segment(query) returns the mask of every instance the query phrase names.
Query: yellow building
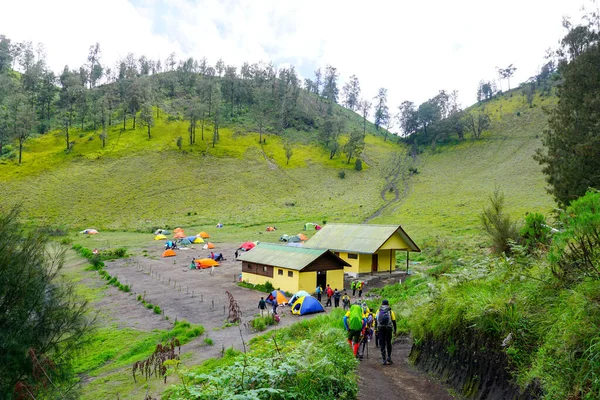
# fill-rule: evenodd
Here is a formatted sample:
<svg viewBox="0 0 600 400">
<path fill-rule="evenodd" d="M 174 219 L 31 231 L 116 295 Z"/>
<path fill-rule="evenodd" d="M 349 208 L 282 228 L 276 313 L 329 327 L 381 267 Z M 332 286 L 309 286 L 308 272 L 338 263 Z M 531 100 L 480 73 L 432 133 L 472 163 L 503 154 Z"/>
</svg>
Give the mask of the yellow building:
<svg viewBox="0 0 600 400">
<path fill-rule="evenodd" d="M 349 264 L 328 250 L 289 246 L 269 243 L 261 243 L 253 249 L 240 255 L 237 259 L 242 261 L 242 280 L 252 284 L 263 284 L 269 281 L 276 288 L 291 293 L 295 293 L 301 290 L 313 293 L 319 283 L 324 290 L 328 284 L 333 288 L 343 289 L 344 285 L 344 270 Z"/>
<path fill-rule="evenodd" d="M 351 266 L 345 268 L 345 272 L 353 276 L 374 272 L 393 271 L 396 267 L 396 251 L 407 251 L 407 266 L 409 259 L 409 252 L 421 252 L 419 248 L 403 229 L 400 225 L 341 224 L 327 224 L 304 244 L 304 248 L 327 249 L 332 251 Z"/>
</svg>

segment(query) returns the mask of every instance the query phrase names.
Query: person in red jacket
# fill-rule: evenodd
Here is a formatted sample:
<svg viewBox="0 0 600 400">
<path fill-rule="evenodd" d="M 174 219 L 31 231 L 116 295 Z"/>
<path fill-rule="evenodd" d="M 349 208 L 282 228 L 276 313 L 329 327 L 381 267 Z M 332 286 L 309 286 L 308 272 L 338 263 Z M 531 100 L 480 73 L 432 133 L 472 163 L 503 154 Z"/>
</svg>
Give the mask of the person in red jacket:
<svg viewBox="0 0 600 400">
<path fill-rule="evenodd" d="M 333 289 L 331 288 L 329 284 L 327 284 L 326 293 L 327 297 L 327 301 L 325 307 L 330 306 L 332 306 L 332 297 L 334 293 Z"/>
</svg>

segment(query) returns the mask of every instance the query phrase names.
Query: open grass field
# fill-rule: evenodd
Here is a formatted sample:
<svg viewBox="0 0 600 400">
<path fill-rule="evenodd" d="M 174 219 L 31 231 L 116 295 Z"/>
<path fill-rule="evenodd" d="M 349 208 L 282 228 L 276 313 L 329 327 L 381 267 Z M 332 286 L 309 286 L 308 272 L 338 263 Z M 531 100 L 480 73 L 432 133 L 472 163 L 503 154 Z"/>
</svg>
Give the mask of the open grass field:
<svg viewBox="0 0 600 400">
<path fill-rule="evenodd" d="M 396 221 L 402 224 L 414 237 L 423 239 L 438 236 L 461 238 L 480 234 L 479 214 L 489 203 L 489 198 L 496 187 L 505 195 L 507 211 L 514 219 L 523 219 L 526 212 L 541 212 L 547 215 L 556 205 L 546 192 L 544 179 L 539 165 L 532 157 L 541 145 L 541 135 L 547 124 L 547 117 L 541 110 L 542 99 L 536 97 L 534 108 L 529 108 L 523 97 L 515 93 L 486 103 L 486 109 L 493 114 L 491 129 L 483 134 L 482 139 L 475 141 L 469 140 L 437 147 L 436 152 L 427 151 L 421 155 L 418 174 L 413 176 L 408 197 L 371 222 L 380 223 Z M 545 98 L 545 103 L 552 104 L 555 98 Z"/>
</svg>

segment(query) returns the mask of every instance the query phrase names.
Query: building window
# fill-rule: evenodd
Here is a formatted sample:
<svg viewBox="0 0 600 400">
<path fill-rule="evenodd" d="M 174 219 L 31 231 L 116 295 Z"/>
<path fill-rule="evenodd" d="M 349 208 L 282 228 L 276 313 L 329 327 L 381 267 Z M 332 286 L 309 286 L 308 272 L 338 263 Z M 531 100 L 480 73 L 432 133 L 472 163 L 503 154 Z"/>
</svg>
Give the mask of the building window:
<svg viewBox="0 0 600 400">
<path fill-rule="evenodd" d="M 288 271 L 288 277 L 293 277 L 293 271 Z"/>
<path fill-rule="evenodd" d="M 283 270 L 282 269 L 278 269 L 278 275 L 283 275 Z"/>
<path fill-rule="evenodd" d="M 247 269 L 251 270 L 252 268 L 252 264 L 248 263 L 247 265 Z"/>
<path fill-rule="evenodd" d="M 358 259 L 358 254 L 350 253 L 348 253 L 348 259 Z"/>
<path fill-rule="evenodd" d="M 268 270 L 267 266 L 263 266 L 263 272 L 267 272 L 267 268 Z"/>
</svg>

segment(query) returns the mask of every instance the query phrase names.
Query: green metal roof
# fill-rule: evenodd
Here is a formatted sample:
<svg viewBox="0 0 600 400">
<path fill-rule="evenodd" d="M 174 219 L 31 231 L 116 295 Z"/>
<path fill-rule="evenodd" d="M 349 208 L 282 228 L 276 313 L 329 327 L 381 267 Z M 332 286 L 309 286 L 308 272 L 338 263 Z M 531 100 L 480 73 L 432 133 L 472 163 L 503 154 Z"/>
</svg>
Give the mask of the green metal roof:
<svg viewBox="0 0 600 400">
<path fill-rule="evenodd" d="M 338 224 L 328 223 L 303 245 L 307 248 L 326 248 L 332 251 L 336 251 L 371 254 L 376 252 L 396 231 L 408 245 L 409 251 L 420 252 L 419 248 L 403 229 L 400 225 L 347 224 Z"/>
<path fill-rule="evenodd" d="M 247 262 L 260 264 L 300 271 L 309 265 L 323 254 L 329 251 L 328 249 L 323 249 L 299 247 L 267 243 L 260 243 L 250 251 L 242 253 L 238 256 L 238 260 Z M 346 264 L 341 259 L 340 264 Z"/>
</svg>

